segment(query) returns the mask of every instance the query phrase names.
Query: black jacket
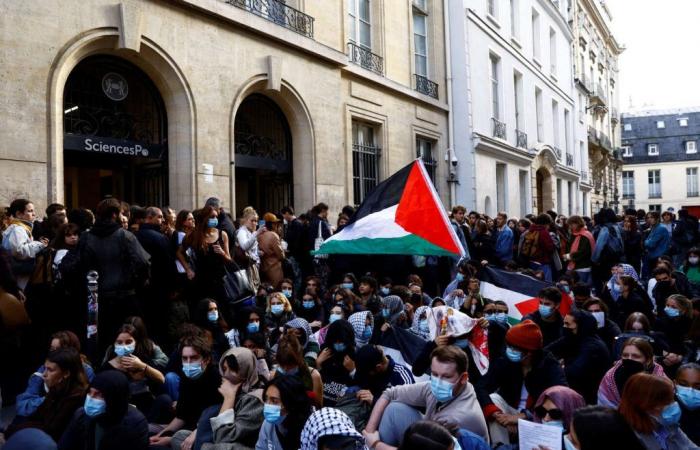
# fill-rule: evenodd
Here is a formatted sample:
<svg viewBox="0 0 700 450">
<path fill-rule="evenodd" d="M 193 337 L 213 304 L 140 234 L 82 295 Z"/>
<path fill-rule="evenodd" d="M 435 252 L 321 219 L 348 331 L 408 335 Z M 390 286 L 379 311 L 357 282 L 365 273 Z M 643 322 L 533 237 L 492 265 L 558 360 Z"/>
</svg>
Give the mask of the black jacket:
<svg viewBox="0 0 700 450">
<path fill-rule="evenodd" d="M 120 225 L 113 222 L 97 222 L 90 231 L 83 233 L 78 244 L 82 271 L 84 276 L 89 270 L 96 270 L 99 275 L 98 285 L 100 294 L 109 294 L 122 295 L 134 290 L 148 278 L 150 266 L 150 257 L 133 234 L 123 229 Z"/>
<path fill-rule="evenodd" d="M 517 408 L 520 401 L 523 381 L 529 395 L 528 406 L 533 406 L 538 397 L 548 388 L 555 385 L 568 386 L 567 380 L 559 362 L 547 351 L 536 353 L 532 368 L 524 378 L 520 363 L 513 363 L 504 356 L 491 361 L 488 372 L 474 385 L 479 403 L 489 417 L 495 408 L 489 394 L 496 392 L 512 407 Z"/>
<path fill-rule="evenodd" d="M 287 251 L 289 255 L 299 259 L 307 256 L 303 253 L 306 247 L 305 242 L 305 235 L 306 231 L 302 223 L 297 219 L 293 219 L 292 221 L 284 225 L 284 239 L 288 245 Z"/>
<path fill-rule="evenodd" d="M 151 224 L 142 224 L 136 234 L 138 241 L 151 258 L 151 284 L 155 286 L 163 288 L 172 284 L 172 281 L 176 275 L 175 255 L 167 237 L 162 233 L 157 225 Z"/>
<path fill-rule="evenodd" d="M 218 215 L 218 223 L 217 230 L 225 231 L 229 239 L 229 249 L 230 255 L 234 256 L 236 242 L 235 235 L 236 229 L 230 214 L 224 212 Z"/>
<path fill-rule="evenodd" d="M 199 417 L 205 409 L 213 405 L 221 404 L 223 399 L 218 390 L 221 383 L 221 377 L 215 364 L 208 365 L 203 374 L 198 379 L 193 379 L 187 378 L 180 370 L 179 375 L 180 375 L 179 398 L 177 403 L 175 416 L 185 422 L 184 428 L 192 430 L 196 427 Z"/>
<path fill-rule="evenodd" d="M 661 333 L 663 341 L 667 344 L 667 351 L 681 355 L 685 355 L 689 349 L 686 343 L 687 336 L 691 326 L 692 320 L 685 316 L 681 316 L 676 318 L 671 318 L 667 316 L 663 316 L 658 319 L 654 326 L 655 330 Z"/>
<path fill-rule="evenodd" d="M 576 317 L 578 328 L 578 333 L 564 336 L 544 349 L 550 351 L 556 358 L 564 361 L 566 377 L 571 388 L 580 393 L 585 399 L 588 404 L 595 404 L 599 385 L 601 380 L 612 364 L 612 360 L 608 348 L 596 334 L 597 324 L 594 317 L 589 313 L 578 310 L 570 312 Z"/>
<path fill-rule="evenodd" d="M 696 445 L 700 446 L 700 408 L 693 411 L 689 410 L 680 399 L 678 402 L 681 408 L 682 412 L 680 423 L 680 428 Z"/>
<path fill-rule="evenodd" d="M 546 346 L 560 338 L 562 336 L 563 324 L 563 319 L 560 313 L 556 312 L 552 313 L 557 315 L 557 319 L 553 322 L 544 321 L 539 311 L 535 311 L 523 317 L 523 320 L 531 320 L 539 326 L 543 336 L 543 345 Z"/>
</svg>

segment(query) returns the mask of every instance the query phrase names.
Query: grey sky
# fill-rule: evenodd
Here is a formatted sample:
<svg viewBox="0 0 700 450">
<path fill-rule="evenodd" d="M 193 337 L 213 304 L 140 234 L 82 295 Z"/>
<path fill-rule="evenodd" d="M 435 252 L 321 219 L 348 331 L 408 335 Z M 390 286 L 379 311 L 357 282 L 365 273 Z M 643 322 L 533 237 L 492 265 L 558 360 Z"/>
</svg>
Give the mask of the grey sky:
<svg viewBox="0 0 700 450">
<path fill-rule="evenodd" d="M 618 41 L 627 48 L 620 58 L 620 109 L 627 112 L 630 108 L 630 96 L 635 109 L 656 109 L 695 106 L 700 106 L 700 57 L 695 53 L 700 46 L 700 35 L 697 31 L 697 23 L 700 16 L 700 0 L 606 0 L 613 17 L 613 31 Z"/>
</svg>

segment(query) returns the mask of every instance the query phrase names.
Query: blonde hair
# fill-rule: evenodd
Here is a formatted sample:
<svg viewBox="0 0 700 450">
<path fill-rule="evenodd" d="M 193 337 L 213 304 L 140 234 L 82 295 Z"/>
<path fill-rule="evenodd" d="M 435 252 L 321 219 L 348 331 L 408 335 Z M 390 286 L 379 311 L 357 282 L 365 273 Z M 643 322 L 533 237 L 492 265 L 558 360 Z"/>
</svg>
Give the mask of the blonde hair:
<svg viewBox="0 0 700 450">
<path fill-rule="evenodd" d="M 241 216 L 243 220 L 246 220 L 253 216 L 257 216 L 258 215 L 254 208 L 251 206 L 247 206 L 247 207 L 243 209 L 242 214 L 242 216 Z"/>
<path fill-rule="evenodd" d="M 274 292 L 269 294 L 267 298 L 267 312 L 271 312 L 271 301 L 275 298 L 281 301 L 284 306 L 284 311 L 289 313 L 292 309 L 292 307 L 286 296 L 279 292 Z"/>
</svg>

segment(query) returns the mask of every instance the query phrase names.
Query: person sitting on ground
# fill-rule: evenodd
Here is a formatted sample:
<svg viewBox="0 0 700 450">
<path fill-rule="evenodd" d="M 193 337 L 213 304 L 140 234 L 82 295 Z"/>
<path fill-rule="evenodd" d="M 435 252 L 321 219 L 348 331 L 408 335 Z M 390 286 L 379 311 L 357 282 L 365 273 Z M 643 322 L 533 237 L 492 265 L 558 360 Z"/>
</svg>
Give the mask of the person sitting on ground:
<svg viewBox="0 0 700 450">
<path fill-rule="evenodd" d="M 88 450 L 97 449 L 104 450 L 113 449 L 146 450 L 149 444 L 148 433 L 148 422 L 146 418 L 135 406 L 129 404 L 130 393 L 129 380 L 122 372 L 114 371 L 107 371 L 97 374 L 90 387 L 85 400 L 84 406 L 77 411 L 59 442 L 58 446 L 60 450 Z"/>
<path fill-rule="evenodd" d="M 294 334 L 286 334 L 279 340 L 276 356 L 277 366 L 271 374 L 271 380 L 280 375 L 291 375 L 297 377 L 305 387 L 307 393 L 316 407 L 321 408 L 323 405 L 323 383 L 321 375 L 318 370 L 309 367 L 306 362 L 303 356 L 303 349 L 297 338 Z"/>
<path fill-rule="evenodd" d="M 254 450 L 297 450 L 301 442 L 301 434 L 305 424 L 313 410 L 311 401 L 305 392 L 303 384 L 294 376 L 279 376 L 268 383 L 264 392 L 264 406 L 263 411 L 264 421 Z"/>
<path fill-rule="evenodd" d="M 600 406 L 586 406 L 575 411 L 568 434 L 565 438 L 565 449 L 584 450 L 621 449 L 630 450 L 646 450 L 625 420 L 617 410 Z"/>
<path fill-rule="evenodd" d="M 518 419 L 531 417 L 534 403 L 546 389 L 557 385 L 566 386 L 567 382 L 563 369 L 557 360 L 548 351 L 543 351 L 542 334 L 538 326 L 530 320 L 526 320 L 510 328 L 506 334 L 506 345 L 505 356 L 491 360 L 488 371 L 476 384 L 476 392 L 484 415 L 488 420 L 491 439 L 494 444 L 511 442 L 509 435 L 515 436 Z"/>
<path fill-rule="evenodd" d="M 352 326 L 355 334 L 355 338 L 356 348 L 360 348 L 368 344 L 373 337 L 374 329 L 374 318 L 370 311 L 361 311 L 351 315 L 348 320 Z"/>
<path fill-rule="evenodd" d="M 503 355 L 505 351 L 505 339 L 506 333 L 511 327 L 508 321 L 508 313 L 509 309 L 507 304 L 500 299 L 495 301 L 487 301 L 483 311 L 485 320 L 488 320 L 488 337 L 489 359 L 493 360 Z"/>
<path fill-rule="evenodd" d="M 621 334 L 621 331 L 619 327 L 616 323 L 609 319 L 609 310 L 606 304 L 601 300 L 597 298 L 593 298 L 588 300 L 582 305 L 584 310 L 592 314 L 596 320 L 597 328 L 596 334 L 604 342 L 610 353 L 612 356 L 615 342 L 615 338 Z"/>
<path fill-rule="evenodd" d="M 285 334 L 292 334 L 296 336 L 304 351 L 304 358 L 308 366 L 313 368 L 316 367 L 316 358 L 318 357 L 320 350 L 319 344 L 316 340 L 310 325 L 305 319 L 298 317 L 291 320 L 284 325 Z"/>
<path fill-rule="evenodd" d="M 385 355 L 384 351 L 380 346 L 368 345 L 358 350 L 356 357 L 356 368 L 355 380 L 361 389 L 358 393 L 358 398 L 365 401 L 371 405 L 380 397 L 385 390 L 395 386 L 414 384 L 415 380 L 409 368 L 402 364 L 395 362 L 389 355 Z"/>
<path fill-rule="evenodd" d="M 367 449 L 363 444 L 363 437 L 355 428 L 352 421 L 348 415 L 338 409 L 330 408 L 322 408 L 310 415 L 303 428 L 300 439 L 301 443 L 300 450 L 325 450 L 348 449 Z"/>
<path fill-rule="evenodd" d="M 540 328 L 543 338 L 543 344 L 545 347 L 563 336 L 563 317 L 560 311 L 562 296 L 560 291 L 554 287 L 545 287 L 538 293 L 539 305 L 538 310 L 526 315 L 522 320 L 530 320 L 536 324 Z"/>
<path fill-rule="evenodd" d="M 355 363 L 356 357 L 354 332 L 352 327 L 346 320 L 337 320 L 330 325 L 321 351 L 316 361 L 316 365 L 322 377 L 323 386 L 324 406 L 334 406 L 355 384 L 352 375 L 355 371 Z"/>
<path fill-rule="evenodd" d="M 295 318 L 292 306 L 289 300 L 281 292 L 272 292 L 267 297 L 267 306 L 265 318 L 269 341 L 271 345 L 277 342 L 283 331 L 284 324 Z"/>
<path fill-rule="evenodd" d="M 678 370 L 674 381 L 676 397 L 681 408 L 682 413 L 681 416 L 680 427 L 685 433 L 696 445 L 700 445 L 700 365 L 696 363 L 688 363 L 681 366 Z"/>
<path fill-rule="evenodd" d="M 483 438 L 465 429 L 461 429 L 456 432 L 456 436 L 453 436 L 449 430 L 435 421 L 421 420 L 412 424 L 406 431 L 398 450 L 489 450 L 490 447 Z"/>
<path fill-rule="evenodd" d="M 375 404 L 368 422 L 363 433 L 371 448 L 382 450 L 397 448 L 406 429 L 415 421 L 423 418 L 440 422 L 450 427 L 467 429 L 488 440 L 488 433 L 484 417 L 480 412 L 474 388 L 468 380 L 467 367 L 467 356 L 462 350 L 453 346 L 442 346 L 433 351 L 431 361 L 431 380 L 410 385 L 396 386 L 386 390 Z"/>
<path fill-rule="evenodd" d="M 563 386 L 552 386 L 544 391 L 536 401 L 534 409 L 535 422 L 558 427 L 562 429 L 564 434 L 570 431 L 570 427 L 573 417 L 574 412 L 578 409 L 586 406 L 586 402 L 580 394 L 571 388 Z"/>
</svg>

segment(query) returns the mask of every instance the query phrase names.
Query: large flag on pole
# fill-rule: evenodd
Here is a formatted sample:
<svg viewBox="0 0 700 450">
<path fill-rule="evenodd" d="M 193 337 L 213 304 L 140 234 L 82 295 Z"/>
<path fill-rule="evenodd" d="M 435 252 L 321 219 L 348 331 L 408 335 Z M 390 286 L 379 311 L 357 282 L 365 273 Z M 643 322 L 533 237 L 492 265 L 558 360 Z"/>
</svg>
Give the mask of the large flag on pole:
<svg viewBox="0 0 700 450">
<path fill-rule="evenodd" d="M 383 254 L 464 256 L 465 252 L 450 223 L 445 210 L 422 162 L 419 158 L 378 185 L 369 193 L 345 228 L 325 241 L 314 254 Z"/>
<path fill-rule="evenodd" d="M 555 286 L 551 283 L 535 279 L 530 276 L 515 272 L 509 272 L 490 266 L 485 266 L 480 277 L 480 292 L 484 298 L 504 301 L 509 307 L 508 319 L 511 324 L 519 323 L 524 316 L 537 310 L 539 305 L 538 293 L 542 288 Z M 568 313 L 572 307 L 572 298 L 568 295 L 562 292 L 562 301 L 560 307 L 560 312 L 563 316 Z"/>
</svg>

